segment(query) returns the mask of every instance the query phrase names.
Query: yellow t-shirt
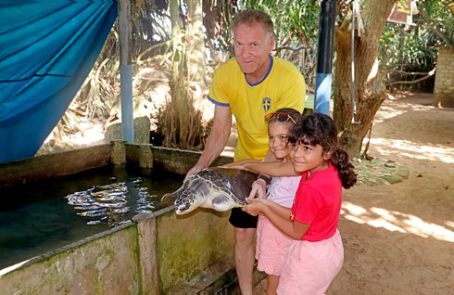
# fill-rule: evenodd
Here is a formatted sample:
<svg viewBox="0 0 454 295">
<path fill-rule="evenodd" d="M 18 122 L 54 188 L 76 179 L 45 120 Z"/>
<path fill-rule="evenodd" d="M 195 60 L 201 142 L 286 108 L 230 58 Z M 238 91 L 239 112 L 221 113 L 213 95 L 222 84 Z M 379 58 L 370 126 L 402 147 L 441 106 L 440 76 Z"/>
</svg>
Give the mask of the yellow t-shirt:
<svg viewBox="0 0 454 295">
<path fill-rule="evenodd" d="M 267 125 L 265 119 L 265 115 L 284 107 L 293 108 L 301 112 L 303 111 L 306 92 L 306 89 L 304 77 L 292 63 L 276 57 L 270 56 L 270 67 L 266 75 L 260 82 L 253 84 L 248 83 L 235 58 L 231 59 L 219 67 L 214 74 L 212 84 L 209 91 L 209 99 L 217 105 L 228 107 L 235 117 L 238 131 L 238 143 L 235 150 L 234 160 L 251 159 L 264 159 L 269 147 L 268 142 Z"/>
</svg>

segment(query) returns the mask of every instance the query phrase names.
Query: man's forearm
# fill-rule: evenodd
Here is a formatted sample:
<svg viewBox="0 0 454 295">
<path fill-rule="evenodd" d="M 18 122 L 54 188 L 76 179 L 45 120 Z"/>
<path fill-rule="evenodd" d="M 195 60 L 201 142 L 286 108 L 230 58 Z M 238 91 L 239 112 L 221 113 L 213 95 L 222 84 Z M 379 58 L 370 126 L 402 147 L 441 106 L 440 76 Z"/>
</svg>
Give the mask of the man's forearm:
<svg viewBox="0 0 454 295">
<path fill-rule="evenodd" d="M 230 134 L 230 127 L 221 126 L 224 128 L 220 128 L 220 126 L 215 126 L 216 128 L 212 130 L 209 136 L 208 135 L 206 146 L 203 152 L 196 165 L 205 168 L 209 167 L 216 159 L 221 153 L 224 149 L 228 141 Z"/>
<path fill-rule="evenodd" d="M 206 168 L 210 166 L 216 159 L 221 153 L 225 147 L 227 140 L 221 142 L 221 140 L 220 139 L 216 139 L 212 136 L 210 135 L 207 141 L 207 143 L 206 147 L 202 153 L 196 165 Z"/>
<path fill-rule="evenodd" d="M 214 161 L 218 157 L 225 147 L 228 141 L 230 134 L 231 130 L 232 120 L 231 114 L 229 108 L 216 106 L 215 109 L 215 114 L 213 118 L 213 126 L 211 131 L 207 139 L 206 145 L 204 150 L 202 154 L 197 163 L 190 172 L 196 172 L 201 169 L 209 167 Z"/>
</svg>

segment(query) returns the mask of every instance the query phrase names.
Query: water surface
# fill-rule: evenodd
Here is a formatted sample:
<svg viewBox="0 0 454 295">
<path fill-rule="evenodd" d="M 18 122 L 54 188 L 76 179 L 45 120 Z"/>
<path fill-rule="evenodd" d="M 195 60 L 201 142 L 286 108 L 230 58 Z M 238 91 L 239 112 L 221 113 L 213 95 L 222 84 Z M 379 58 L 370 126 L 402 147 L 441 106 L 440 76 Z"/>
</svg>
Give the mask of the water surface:
<svg viewBox="0 0 454 295">
<path fill-rule="evenodd" d="M 121 167 L 108 166 L 50 181 L 42 181 L 36 184 L 19 186 L 11 189 L 0 189 L 0 269 L 18 262 L 25 260 L 102 231 L 131 219 L 136 213 L 154 211 L 162 208 L 158 201 L 164 193 L 173 191 L 181 185 L 183 177 L 175 174 L 157 172 L 148 177 L 138 170 Z"/>
</svg>

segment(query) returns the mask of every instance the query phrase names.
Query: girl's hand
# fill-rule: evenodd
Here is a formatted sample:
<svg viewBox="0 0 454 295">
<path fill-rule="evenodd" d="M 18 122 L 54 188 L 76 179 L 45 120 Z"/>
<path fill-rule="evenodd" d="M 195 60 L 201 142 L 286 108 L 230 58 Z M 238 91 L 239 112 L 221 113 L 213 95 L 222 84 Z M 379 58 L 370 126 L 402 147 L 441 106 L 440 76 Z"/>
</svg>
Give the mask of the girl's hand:
<svg viewBox="0 0 454 295">
<path fill-rule="evenodd" d="M 267 185 L 264 179 L 256 179 L 258 180 L 254 181 L 251 187 L 251 190 L 248 199 L 252 199 L 258 197 L 256 198 L 265 199 L 266 197 L 266 189 Z"/>
<path fill-rule="evenodd" d="M 266 200 L 262 199 L 252 199 L 248 198 L 247 200 L 248 204 L 244 207 L 241 209 L 252 216 L 256 216 L 262 213 L 266 206 Z"/>
</svg>

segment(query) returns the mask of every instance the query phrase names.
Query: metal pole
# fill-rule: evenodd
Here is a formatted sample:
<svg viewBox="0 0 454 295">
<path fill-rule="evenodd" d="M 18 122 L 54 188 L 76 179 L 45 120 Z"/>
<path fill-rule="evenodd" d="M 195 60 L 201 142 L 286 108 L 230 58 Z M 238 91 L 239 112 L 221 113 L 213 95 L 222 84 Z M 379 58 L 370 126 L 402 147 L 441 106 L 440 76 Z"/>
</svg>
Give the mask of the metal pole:
<svg viewBox="0 0 454 295">
<path fill-rule="evenodd" d="M 329 114 L 332 80 L 332 69 L 333 49 L 334 27 L 336 4 L 336 0 L 322 0 L 321 4 L 320 21 L 320 27 L 318 47 L 317 72 L 316 77 L 316 87 L 314 101 L 314 111 L 322 113 Z"/>
<path fill-rule="evenodd" d="M 129 143 L 134 143 L 133 111 L 132 80 L 132 74 L 130 54 L 131 32 L 129 17 L 130 11 L 129 0 L 119 0 L 119 24 L 120 46 L 120 76 L 121 98 L 121 114 L 122 138 Z"/>
</svg>

